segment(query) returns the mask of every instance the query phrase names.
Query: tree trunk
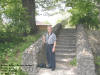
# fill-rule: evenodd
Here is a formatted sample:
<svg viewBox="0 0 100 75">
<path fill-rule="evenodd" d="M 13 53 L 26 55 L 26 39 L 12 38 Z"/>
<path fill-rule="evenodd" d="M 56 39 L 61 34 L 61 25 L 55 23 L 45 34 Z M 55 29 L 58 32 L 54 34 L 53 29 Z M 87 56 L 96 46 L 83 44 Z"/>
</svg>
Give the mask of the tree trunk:
<svg viewBox="0 0 100 75">
<path fill-rule="evenodd" d="M 28 13 L 27 17 L 28 15 L 29 17 L 29 23 L 31 28 L 30 33 L 33 34 L 31 33 L 36 33 L 37 31 L 36 23 L 35 18 L 35 0 L 22 0 L 23 7 L 27 9 L 26 10 Z"/>
</svg>

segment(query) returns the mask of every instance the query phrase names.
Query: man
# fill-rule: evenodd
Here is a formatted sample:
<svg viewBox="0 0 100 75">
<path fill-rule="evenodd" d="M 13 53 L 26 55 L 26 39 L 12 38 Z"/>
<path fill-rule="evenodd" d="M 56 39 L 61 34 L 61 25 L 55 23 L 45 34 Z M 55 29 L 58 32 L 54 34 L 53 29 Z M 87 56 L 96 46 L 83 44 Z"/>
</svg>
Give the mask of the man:
<svg viewBox="0 0 100 75">
<path fill-rule="evenodd" d="M 52 28 L 53 27 L 49 26 L 47 28 L 48 33 L 47 31 L 46 35 L 43 36 L 43 41 L 46 45 L 46 52 L 48 65 L 48 68 L 51 68 L 53 72 L 54 69 L 55 71 L 55 54 L 56 40 L 56 35 L 52 32 Z"/>
</svg>

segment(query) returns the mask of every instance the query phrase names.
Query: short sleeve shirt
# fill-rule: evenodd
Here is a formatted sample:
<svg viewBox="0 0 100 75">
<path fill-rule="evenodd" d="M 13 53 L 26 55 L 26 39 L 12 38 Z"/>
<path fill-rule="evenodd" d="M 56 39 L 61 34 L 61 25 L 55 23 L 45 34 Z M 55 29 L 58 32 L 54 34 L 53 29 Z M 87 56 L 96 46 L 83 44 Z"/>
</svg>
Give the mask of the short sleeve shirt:
<svg viewBox="0 0 100 75">
<path fill-rule="evenodd" d="M 46 35 L 46 43 L 49 44 L 54 44 L 54 43 L 56 40 L 56 35 L 53 33 L 50 34 L 50 36 L 47 32 Z"/>
</svg>

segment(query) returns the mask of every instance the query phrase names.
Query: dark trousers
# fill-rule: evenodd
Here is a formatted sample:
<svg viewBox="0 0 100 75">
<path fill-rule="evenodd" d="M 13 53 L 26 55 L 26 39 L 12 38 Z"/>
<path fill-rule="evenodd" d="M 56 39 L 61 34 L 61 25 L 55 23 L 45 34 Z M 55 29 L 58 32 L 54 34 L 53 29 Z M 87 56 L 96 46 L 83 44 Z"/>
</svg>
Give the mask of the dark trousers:
<svg viewBox="0 0 100 75">
<path fill-rule="evenodd" d="M 52 52 L 53 45 L 51 44 L 46 44 L 46 52 L 48 65 L 53 69 L 55 69 L 55 52 Z"/>
</svg>

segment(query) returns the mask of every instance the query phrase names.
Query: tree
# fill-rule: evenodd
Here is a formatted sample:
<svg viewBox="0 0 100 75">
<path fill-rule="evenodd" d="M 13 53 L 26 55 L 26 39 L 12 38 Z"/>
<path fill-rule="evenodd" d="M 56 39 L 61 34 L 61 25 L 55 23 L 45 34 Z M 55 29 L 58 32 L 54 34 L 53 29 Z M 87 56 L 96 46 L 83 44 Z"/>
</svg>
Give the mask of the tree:
<svg viewBox="0 0 100 75">
<path fill-rule="evenodd" d="M 99 28 L 99 24 L 98 15 L 99 13 L 96 5 L 98 4 L 96 3 L 100 3 L 100 0 L 55 0 L 56 2 L 55 1 L 56 5 L 60 3 L 65 3 L 66 5 L 66 7 L 71 7 L 73 8 L 69 11 L 72 15 L 70 19 L 70 24 L 75 26 L 75 25 L 79 24 L 83 24 L 84 26 L 85 27 L 91 29 Z"/>
<path fill-rule="evenodd" d="M 92 0 L 70 0 L 66 2 L 66 6 L 70 6 L 73 8 L 68 12 L 72 12 L 70 13 L 72 14 L 70 22 L 72 25 L 83 24 L 85 28 L 92 29 L 99 28 L 99 24 L 98 15 L 98 13 L 99 15 L 98 10 L 96 6 L 96 3 Z"/>
<path fill-rule="evenodd" d="M 35 18 L 35 11 L 36 9 L 35 4 L 35 0 L 22 0 L 23 7 L 27 9 L 26 10 L 28 13 L 29 18 L 30 16 L 29 21 L 29 23 L 31 28 L 30 33 L 36 33 L 37 31 L 36 23 Z"/>
<path fill-rule="evenodd" d="M 24 31 L 28 31 L 28 33 L 30 29 L 28 25 L 28 20 L 27 22 L 28 17 L 23 15 L 26 15 L 26 13 L 23 7 L 22 8 L 22 4 L 21 0 L 13 0 L 15 1 L 11 0 L 0 0 L 1 11 L 0 12 L 1 15 L 5 17 L 1 19 L 4 19 L 9 21 L 5 24 L 2 24 L 2 26 L 5 26 L 5 30 L 11 32 L 23 33 Z"/>
</svg>

